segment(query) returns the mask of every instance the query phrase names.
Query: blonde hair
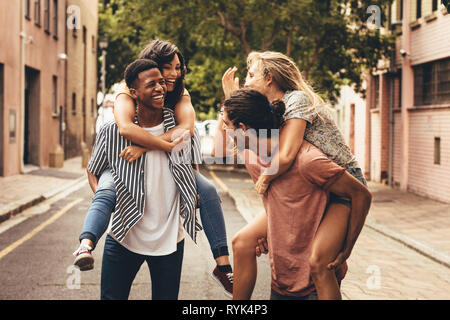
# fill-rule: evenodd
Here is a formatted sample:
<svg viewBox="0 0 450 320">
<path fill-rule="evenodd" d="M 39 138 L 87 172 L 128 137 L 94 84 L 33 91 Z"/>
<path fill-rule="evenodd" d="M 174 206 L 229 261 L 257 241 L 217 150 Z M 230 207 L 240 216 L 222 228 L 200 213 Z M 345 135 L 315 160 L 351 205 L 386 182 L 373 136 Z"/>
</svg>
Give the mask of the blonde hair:
<svg viewBox="0 0 450 320">
<path fill-rule="evenodd" d="M 250 68 L 254 63 L 258 63 L 263 72 L 264 77 L 270 73 L 274 81 L 283 92 L 294 90 L 300 90 L 306 93 L 310 100 L 312 109 L 320 106 L 324 106 L 325 104 L 324 100 L 317 94 L 316 94 L 312 88 L 303 78 L 300 71 L 293 60 L 287 56 L 279 52 L 269 51 L 264 51 L 262 52 L 252 52 L 248 55 L 247 62 L 247 68 Z"/>
</svg>

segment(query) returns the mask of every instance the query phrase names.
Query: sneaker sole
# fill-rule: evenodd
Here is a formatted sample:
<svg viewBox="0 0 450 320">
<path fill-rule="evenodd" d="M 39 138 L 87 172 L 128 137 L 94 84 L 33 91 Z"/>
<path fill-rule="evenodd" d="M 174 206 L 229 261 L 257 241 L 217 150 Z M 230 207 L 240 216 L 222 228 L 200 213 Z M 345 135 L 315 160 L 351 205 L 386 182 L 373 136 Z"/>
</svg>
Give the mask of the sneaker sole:
<svg viewBox="0 0 450 320">
<path fill-rule="evenodd" d="M 219 279 L 213 274 L 211 274 L 211 276 L 220 286 L 223 290 L 224 294 L 229 298 L 232 299 L 232 294 L 227 291 Z"/>
<path fill-rule="evenodd" d="M 94 267 L 94 260 L 91 254 L 81 254 L 75 259 L 74 264 L 76 266 L 82 271 L 88 271 L 93 269 Z"/>
</svg>

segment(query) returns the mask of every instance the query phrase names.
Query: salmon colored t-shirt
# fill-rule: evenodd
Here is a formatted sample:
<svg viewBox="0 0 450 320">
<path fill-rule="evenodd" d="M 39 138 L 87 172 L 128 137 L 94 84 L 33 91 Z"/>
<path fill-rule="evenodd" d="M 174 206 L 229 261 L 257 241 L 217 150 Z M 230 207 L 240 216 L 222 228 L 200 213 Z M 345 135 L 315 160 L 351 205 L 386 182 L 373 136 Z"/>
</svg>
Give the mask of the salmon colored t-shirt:
<svg viewBox="0 0 450 320">
<path fill-rule="evenodd" d="M 268 241 L 272 280 L 271 285 L 272 289 L 280 294 L 290 296 L 304 296 L 312 292 L 314 288 L 310 274 L 309 259 L 313 240 L 326 208 L 328 199 L 327 189 L 346 171 L 329 159 L 316 147 L 304 140 L 293 164 L 289 170 L 272 182 L 268 191 L 263 197 L 263 202 L 268 218 Z M 261 162 L 249 161 L 257 158 L 252 151 L 245 150 L 246 167 L 255 183 L 261 172 Z M 339 281 L 344 277 L 348 266 L 344 263 L 336 272 Z"/>
</svg>

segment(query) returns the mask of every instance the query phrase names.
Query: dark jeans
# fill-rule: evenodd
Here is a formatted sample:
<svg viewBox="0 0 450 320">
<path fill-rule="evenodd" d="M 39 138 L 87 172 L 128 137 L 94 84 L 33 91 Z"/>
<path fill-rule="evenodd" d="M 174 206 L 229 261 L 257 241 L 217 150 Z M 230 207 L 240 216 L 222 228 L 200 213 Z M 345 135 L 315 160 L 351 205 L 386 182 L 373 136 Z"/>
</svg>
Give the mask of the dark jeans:
<svg viewBox="0 0 450 320">
<path fill-rule="evenodd" d="M 184 250 L 184 240 L 179 242 L 177 246 L 177 251 L 171 254 L 163 256 L 147 256 L 131 252 L 121 245 L 108 234 L 106 237 L 103 256 L 101 276 L 101 300 L 124 300 L 128 299 L 132 283 L 143 262 L 146 261 L 150 271 L 152 287 L 152 300 L 177 300 L 179 291 L 182 265 Z"/>
<path fill-rule="evenodd" d="M 220 198 L 214 185 L 198 172 L 194 171 L 197 187 L 198 194 L 200 195 L 200 215 L 203 227 L 207 238 L 209 242 L 214 259 L 221 256 L 229 255 L 227 243 L 225 224 Z M 97 191 L 86 216 L 82 231 L 79 239 L 89 239 L 93 242 L 95 247 L 98 241 L 107 229 L 110 219 L 112 211 L 114 211 L 116 202 L 116 193 L 114 179 L 109 169 L 106 169 L 101 175 L 98 184 Z"/>
<path fill-rule="evenodd" d="M 330 193 L 329 203 L 339 203 L 344 205 L 351 209 L 352 207 L 351 200 L 344 197 L 342 197 L 332 193 Z M 348 172 L 358 180 L 365 186 L 367 187 L 368 186 L 361 169 L 359 168 L 350 168 L 352 169 L 347 169 L 347 173 Z"/>
<path fill-rule="evenodd" d="M 271 290 L 270 300 L 318 300 L 317 293 L 318 292 L 314 291 L 309 294 L 308 295 L 299 297 L 295 296 L 290 296 L 282 295 L 272 289 Z"/>
</svg>

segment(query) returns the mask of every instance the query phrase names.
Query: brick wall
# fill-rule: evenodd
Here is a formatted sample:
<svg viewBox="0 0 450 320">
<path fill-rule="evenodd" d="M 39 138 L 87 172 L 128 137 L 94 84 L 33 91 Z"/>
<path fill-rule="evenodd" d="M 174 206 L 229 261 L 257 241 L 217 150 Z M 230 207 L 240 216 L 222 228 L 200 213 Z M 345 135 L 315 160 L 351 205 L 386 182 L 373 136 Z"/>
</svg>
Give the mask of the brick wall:
<svg viewBox="0 0 450 320">
<path fill-rule="evenodd" d="M 70 0 L 66 2 L 68 6 L 74 5 L 80 7 L 80 29 L 74 33 L 72 30 L 67 30 L 67 53 L 69 57 L 68 61 L 67 70 L 68 76 L 67 80 L 66 111 L 66 126 L 64 147 L 65 151 L 65 157 L 70 158 L 81 154 L 81 143 L 84 139 L 83 134 L 84 130 L 87 145 L 91 146 L 93 141 L 95 124 L 95 119 L 92 112 L 92 99 L 94 102 L 94 109 L 96 109 L 97 97 L 97 38 L 98 18 L 97 5 L 98 1 L 86 0 Z M 72 110 L 72 95 L 76 93 L 76 105 L 75 110 Z M 85 42 L 83 38 L 83 26 L 86 29 Z M 85 102 L 85 114 L 83 117 L 83 97 Z"/>
</svg>

